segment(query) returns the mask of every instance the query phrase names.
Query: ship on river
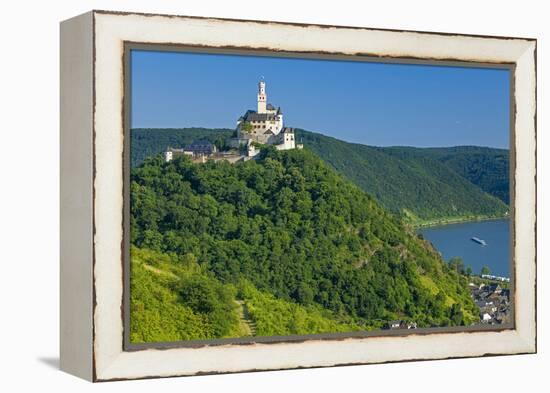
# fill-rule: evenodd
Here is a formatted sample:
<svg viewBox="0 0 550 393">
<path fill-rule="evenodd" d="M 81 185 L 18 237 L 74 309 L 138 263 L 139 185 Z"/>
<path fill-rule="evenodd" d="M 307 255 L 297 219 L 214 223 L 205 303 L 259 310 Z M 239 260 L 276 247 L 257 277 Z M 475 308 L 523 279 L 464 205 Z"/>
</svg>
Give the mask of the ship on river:
<svg viewBox="0 0 550 393">
<path fill-rule="evenodd" d="M 486 246 L 487 245 L 486 241 L 477 237 L 472 237 L 471 240 L 483 246 Z"/>
</svg>

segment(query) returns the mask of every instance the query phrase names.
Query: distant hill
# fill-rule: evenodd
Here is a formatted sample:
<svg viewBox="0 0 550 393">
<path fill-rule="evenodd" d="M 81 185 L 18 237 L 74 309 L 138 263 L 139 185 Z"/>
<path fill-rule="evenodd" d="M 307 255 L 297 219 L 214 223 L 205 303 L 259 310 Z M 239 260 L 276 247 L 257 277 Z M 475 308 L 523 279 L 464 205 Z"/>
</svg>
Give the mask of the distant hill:
<svg viewBox="0 0 550 393">
<path fill-rule="evenodd" d="M 131 173 L 132 276 L 131 286 L 131 337 L 134 342 L 230 337 L 246 334 L 280 335 L 376 329 L 395 319 L 417 322 L 419 327 L 468 325 L 478 321 L 478 310 L 469 294 L 467 278 L 445 263 L 431 245 L 387 211 L 371 196 L 337 172 L 310 150 L 277 151 L 271 146 L 260 153 L 259 159 L 233 164 L 224 161 L 195 164 L 187 156 L 180 156 L 167 163 L 159 156 L 147 159 Z"/>
<path fill-rule="evenodd" d="M 438 148 L 376 147 L 346 142 L 314 132 L 298 129 L 296 133 L 297 139 L 345 177 L 376 198 L 385 208 L 415 224 L 422 224 L 451 220 L 498 217 L 504 216 L 509 209 L 505 202 L 509 199 L 508 188 L 508 155 L 507 150 L 475 147 Z M 206 139 L 223 146 L 223 140 L 231 135 L 233 131 L 228 129 L 207 129 L 192 128 L 188 129 L 132 129 L 132 166 L 141 163 L 145 157 L 161 153 L 167 146 L 181 147 L 197 139 Z"/>
<path fill-rule="evenodd" d="M 509 205 L 509 168 L 510 170 L 509 150 L 475 146 L 457 146 L 459 147 L 439 148 L 422 148 L 422 149 L 407 147 L 384 148 L 387 153 L 398 156 L 403 154 L 416 155 L 434 158 L 482 189 L 486 192 L 498 198 Z"/>
<path fill-rule="evenodd" d="M 507 158 L 503 150 L 482 148 L 477 151 L 473 148 L 445 148 L 431 149 L 404 147 L 375 147 L 350 143 L 320 134 L 297 129 L 297 138 L 343 175 L 377 198 L 390 211 L 407 216 L 414 222 L 435 220 L 446 218 L 503 216 L 508 210 L 508 206 L 497 198 L 497 191 L 507 187 L 507 175 L 502 168 L 507 167 Z M 493 190 L 496 195 L 491 195 L 488 190 Z M 478 176 L 473 176 L 476 169 Z"/>
</svg>

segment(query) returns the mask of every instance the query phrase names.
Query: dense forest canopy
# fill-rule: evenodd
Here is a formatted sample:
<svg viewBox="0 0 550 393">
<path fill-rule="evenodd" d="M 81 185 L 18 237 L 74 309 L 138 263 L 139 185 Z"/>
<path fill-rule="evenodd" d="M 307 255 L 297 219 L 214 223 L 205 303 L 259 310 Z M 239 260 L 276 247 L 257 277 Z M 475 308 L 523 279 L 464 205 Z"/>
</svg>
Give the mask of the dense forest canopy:
<svg viewBox="0 0 550 393">
<path fill-rule="evenodd" d="M 397 218 L 383 209 L 376 200 L 341 175 L 310 151 L 305 150 L 277 151 L 268 147 L 259 159 L 235 164 L 222 161 L 196 164 L 183 155 L 166 164 L 160 156 L 148 158 L 131 172 L 132 301 L 132 337 L 138 341 L 153 341 L 165 339 L 213 338 L 239 336 L 245 330 L 238 318 L 239 308 L 253 324 L 254 334 L 262 335 L 341 331 L 378 328 L 389 320 L 397 318 L 414 321 L 420 326 L 440 326 L 469 324 L 477 320 L 477 310 L 466 287 L 466 278 L 444 263 L 437 252 Z M 172 321 L 169 335 L 164 335 L 163 322 L 178 308 L 189 315 L 194 327 L 189 331 Z M 223 321 L 221 315 L 238 315 Z M 167 309 L 154 309 L 162 303 Z M 164 267 L 157 261 L 165 258 Z"/>
<path fill-rule="evenodd" d="M 298 129 L 296 133 L 297 140 L 303 142 L 306 149 L 311 150 L 342 175 L 376 198 L 383 207 L 415 224 L 421 224 L 449 218 L 488 218 L 505 216 L 509 209 L 509 150 L 475 147 L 440 148 L 376 147 L 349 143 L 320 134 Z M 187 129 L 132 129 L 132 165 L 137 166 L 146 158 L 162 152 L 167 146 L 182 147 L 196 139 L 207 139 L 221 147 L 233 131 L 225 129 L 221 130 L 191 128 Z"/>
<path fill-rule="evenodd" d="M 298 129 L 296 137 L 334 168 L 367 192 L 374 196 L 384 207 L 397 214 L 410 218 L 413 223 L 438 219 L 460 217 L 478 218 L 503 217 L 510 209 L 500 198 L 502 190 L 508 188 L 508 173 L 502 162 L 508 162 L 508 157 L 503 150 L 486 148 L 477 152 L 485 158 L 481 160 L 474 160 L 474 154 L 466 154 L 468 148 L 449 148 L 375 147 L 344 142 L 327 136 Z"/>
<path fill-rule="evenodd" d="M 509 205 L 509 188 L 510 154 L 509 150 L 475 146 L 459 146 L 447 148 L 425 148 L 421 149 L 408 147 L 394 148 L 385 148 L 387 154 L 401 154 L 406 153 L 410 155 L 429 157 L 438 161 L 476 185 L 489 194 L 498 198 Z"/>
</svg>

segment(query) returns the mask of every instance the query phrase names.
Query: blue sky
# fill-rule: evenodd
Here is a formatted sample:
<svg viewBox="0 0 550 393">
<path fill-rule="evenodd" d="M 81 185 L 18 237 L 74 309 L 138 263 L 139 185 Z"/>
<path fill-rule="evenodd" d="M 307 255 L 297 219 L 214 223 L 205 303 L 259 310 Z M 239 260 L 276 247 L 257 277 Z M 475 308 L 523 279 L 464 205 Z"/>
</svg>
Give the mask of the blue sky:
<svg viewBox="0 0 550 393">
<path fill-rule="evenodd" d="M 248 109 L 256 109 L 257 82 L 261 76 L 265 77 L 268 102 L 283 108 L 285 125 L 307 129 L 347 141 L 379 146 L 401 145 L 425 147 L 432 146 L 476 145 L 509 148 L 509 74 L 508 70 L 416 65 L 297 59 L 269 57 L 144 51 L 132 52 L 132 112 L 131 119 L 132 127 L 163 128 L 196 127 L 219 128 L 235 128 L 236 120 Z"/>
</svg>

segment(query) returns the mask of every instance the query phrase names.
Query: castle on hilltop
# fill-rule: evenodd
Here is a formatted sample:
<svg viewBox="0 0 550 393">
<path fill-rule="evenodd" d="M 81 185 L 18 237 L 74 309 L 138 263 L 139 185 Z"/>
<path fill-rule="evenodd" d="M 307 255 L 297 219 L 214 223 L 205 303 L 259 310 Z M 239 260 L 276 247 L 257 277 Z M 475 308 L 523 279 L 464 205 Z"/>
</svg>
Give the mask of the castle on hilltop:
<svg viewBox="0 0 550 393">
<path fill-rule="evenodd" d="M 237 120 L 236 136 L 228 139 L 225 143 L 234 150 L 224 151 L 218 151 L 212 143 L 207 141 L 196 141 L 182 149 L 167 147 L 164 153 L 164 158 L 167 163 L 178 155 L 189 155 L 194 162 L 205 162 L 209 159 L 218 160 L 224 160 L 232 162 L 245 161 L 254 157 L 260 152 L 261 145 L 271 145 L 280 150 L 302 149 L 304 145 L 296 143 L 294 129 L 284 126 L 282 111 L 280 107 L 275 108 L 272 104 L 267 102 L 266 85 L 262 77 L 258 85 L 257 104 L 257 111 L 249 110 Z"/>
<path fill-rule="evenodd" d="M 266 144 L 275 146 L 279 150 L 287 150 L 304 147 L 300 144 L 296 144 L 294 128 L 284 126 L 282 109 L 279 107 L 275 108 L 273 105 L 267 102 L 266 85 L 262 77 L 258 85 L 257 102 L 257 111 L 247 110 L 245 114 L 238 119 L 237 124 L 237 137 L 230 139 L 229 144 L 233 147 L 238 147 L 247 146 L 247 156 L 254 156 L 260 151 L 256 148 L 256 144 Z"/>
</svg>

